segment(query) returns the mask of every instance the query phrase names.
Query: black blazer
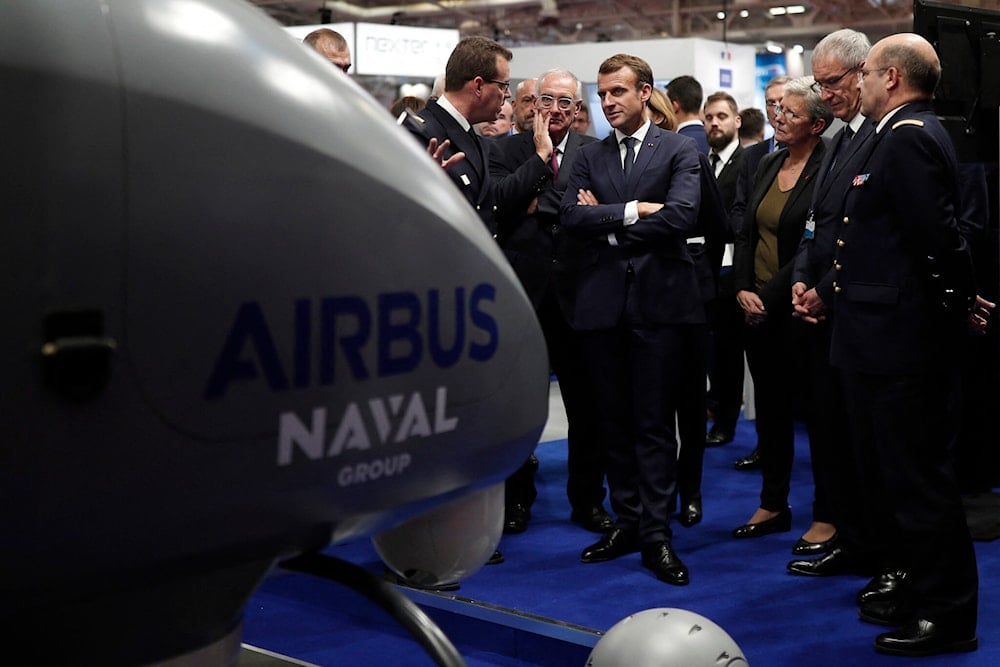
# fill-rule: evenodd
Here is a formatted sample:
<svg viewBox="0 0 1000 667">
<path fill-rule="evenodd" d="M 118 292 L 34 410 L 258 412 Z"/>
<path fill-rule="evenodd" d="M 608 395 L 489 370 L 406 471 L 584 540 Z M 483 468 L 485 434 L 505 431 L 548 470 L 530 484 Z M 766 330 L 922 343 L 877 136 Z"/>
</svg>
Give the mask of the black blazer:
<svg viewBox="0 0 1000 667">
<path fill-rule="evenodd" d="M 743 146 L 738 146 L 723 167 L 718 176 L 717 181 L 718 188 L 721 194 L 724 205 L 727 212 L 731 209 L 736 198 L 738 181 L 746 150 Z"/>
<path fill-rule="evenodd" d="M 928 102 L 915 102 L 903 106 L 863 149 L 868 154 L 858 167 L 846 195 L 843 220 L 836 228 L 837 275 L 831 356 L 833 365 L 853 372 L 903 374 L 923 372 L 952 361 L 951 355 L 962 348 L 959 337 L 965 335 L 963 322 L 944 318 L 937 306 L 929 278 L 927 258 L 966 254 L 969 250 L 960 233 L 958 167 L 953 143 Z"/>
<path fill-rule="evenodd" d="M 813 238 L 803 237 L 793 268 L 792 283 L 803 282 L 809 287 L 814 287 L 828 309 L 832 308 L 834 299 L 833 283 L 837 280 L 833 266 L 835 234 L 842 220 L 844 201 L 861 159 L 866 156 L 865 145 L 874 135 L 874 124 L 866 120 L 852 139 L 840 152 L 831 171 L 830 165 L 847 126 L 841 128 L 827 144 L 827 149 L 820 167 L 812 199 L 813 220 L 815 225 Z"/>
<path fill-rule="evenodd" d="M 497 220 L 497 235 L 498 241 L 536 309 L 540 306 L 550 281 L 554 282 L 557 297 L 567 321 L 571 321 L 574 288 L 574 266 L 583 242 L 566 235 L 559 225 L 559 205 L 566 188 L 573 163 L 581 146 L 596 141 L 596 138 L 569 131 L 561 159 L 558 177 L 553 182 L 551 167 L 536 156 L 532 133 L 521 133 L 497 138 L 490 151 L 490 174 L 497 184 L 498 199 Z M 527 213 L 528 206 L 537 198 L 537 205 L 533 213 Z"/>
<path fill-rule="evenodd" d="M 806 219 L 811 205 L 812 191 L 825 150 L 825 143 L 821 140 L 814 149 L 790 194 L 780 217 L 777 235 L 779 272 L 759 291 L 755 279 L 754 256 L 759 237 L 756 216 L 758 207 L 771 186 L 788 154 L 788 148 L 783 148 L 762 158 L 759 165 L 753 189 L 747 201 L 743 221 L 736 235 L 734 254 L 734 287 L 737 292 L 743 290 L 758 292 L 769 315 L 791 312 L 791 278 L 795 255 L 804 231 Z"/>
<path fill-rule="evenodd" d="M 474 138 L 446 111 L 434 100 L 430 100 L 422 111 L 416 114 L 409 114 L 404 126 L 426 147 L 431 138 L 436 138 L 439 143 L 447 139 L 451 142 L 444 155 L 445 159 L 458 152 L 465 152 L 465 158 L 447 169 L 447 174 L 487 227 L 491 234 L 496 234 L 495 211 L 496 196 L 491 184 L 488 169 L 488 159 L 491 142 Z"/>
</svg>

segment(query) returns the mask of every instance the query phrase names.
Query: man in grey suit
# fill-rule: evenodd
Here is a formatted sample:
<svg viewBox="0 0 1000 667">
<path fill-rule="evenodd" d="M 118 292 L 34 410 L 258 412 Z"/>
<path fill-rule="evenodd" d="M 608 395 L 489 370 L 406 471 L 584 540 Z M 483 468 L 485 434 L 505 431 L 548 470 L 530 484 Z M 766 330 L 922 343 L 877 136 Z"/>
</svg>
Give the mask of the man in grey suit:
<svg viewBox="0 0 1000 667">
<path fill-rule="evenodd" d="M 584 146 L 578 153 L 561 206 L 562 225 L 568 233 L 586 241 L 577 276 L 573 325 L 582 332 L 588 367 L 600 383 L 593 383 L 599 425 L 609 452 L 607 475 L 612 508 L 617 516 L 614 527 L 580 555 L 584 563 L 607 561 L 641 550 L 643 565 L 668 584 L 685 585 L 690 581 L 687 568 L 673 549 L 669 521 L 671 501 L 676 490 L 677 442 L 673 421 L 682 387 L 678 381 L 684 351 L 706 321 L 695 266 L 685 241 L 696 225 L 700 201 L 700 159 L 693 140 L 655 127 L 644 115 L 654 76 L 648 63 L 634 55 L 618 54 L 601 63 L 597 81 L 603 112 L 614 131 L 602 141 Z"/>
</svg>

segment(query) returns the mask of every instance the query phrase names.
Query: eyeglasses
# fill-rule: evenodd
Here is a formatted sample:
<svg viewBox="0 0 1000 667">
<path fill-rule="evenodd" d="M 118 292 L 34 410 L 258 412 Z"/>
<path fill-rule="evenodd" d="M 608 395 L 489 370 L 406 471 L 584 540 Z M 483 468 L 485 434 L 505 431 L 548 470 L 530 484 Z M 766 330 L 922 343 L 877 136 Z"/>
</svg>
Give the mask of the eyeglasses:
<svg viewBox="0 0 1000 667">
<path fill-rule="evenodd" d="M 861 64 L 851 67 L 838 76 L 816 81 L 811 85 L 812 90 L 817 93 L 820 93 L 824 90 L 830 91 L 834 90 L 839 83 L 851 72 L 857 70 L 860 65 Z"/>
<path fill-rule="evenodd" d="M 487 81 L 498 85 L 503 93 L 509 92 L 511 83 L 510 81 L 504 81 L 488 79 Z"/>
<path fill-rule="evenodd" d="M 882 67 L 884 68 L 864 69 L 859 70 L 858 74 L 858 78 L 859 82 L 864 80 L 867 75 L 874 73 L 880 73 L 888 70 L 888 67 Z"/>
<path fill-rule="evenodd" d="M 786 121 L 790 122 L 805 117 L 805 116 L 796 113 L 790 109 L 785 108 L 780 105 L 775 105 L 774 112 L 776 117 L 783 116 Z"/>
<path fill-rule="evenodd" d="M 577 103 L 574 99 L 567 97 L 554 98 L 552 95 L 542 95 L 537 98 L 537 104 L 540 108 L 547 109 L 552 107 L 554 102 L 560 111 L 569 111 Z"/>
</svg>

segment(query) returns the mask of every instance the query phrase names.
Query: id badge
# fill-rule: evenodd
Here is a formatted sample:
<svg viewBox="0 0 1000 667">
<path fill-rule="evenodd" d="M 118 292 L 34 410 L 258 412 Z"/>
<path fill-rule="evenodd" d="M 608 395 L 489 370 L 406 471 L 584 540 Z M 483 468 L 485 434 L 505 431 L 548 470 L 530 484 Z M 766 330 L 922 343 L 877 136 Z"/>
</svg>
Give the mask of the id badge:
<svg viewBox="0 0 1000 667">
<path fill-rule="evenodd" d="M 810 209 L 805 225 L 804 231 L 803 235 L 805 239 L 813 239 L 815 235 L 815 221 L 813 211 Z"/>
</svg>

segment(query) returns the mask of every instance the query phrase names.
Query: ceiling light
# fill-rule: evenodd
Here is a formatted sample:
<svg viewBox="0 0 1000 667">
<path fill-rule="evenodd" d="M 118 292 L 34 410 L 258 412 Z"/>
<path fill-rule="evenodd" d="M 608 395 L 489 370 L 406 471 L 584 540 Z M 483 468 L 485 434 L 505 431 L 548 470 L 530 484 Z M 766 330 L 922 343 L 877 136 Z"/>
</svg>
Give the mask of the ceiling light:
<svg viewBox="0 0 1000 667">
<path fill-rule="evenodd" d="M 726 14 L 724 11 L 721 11 L 717 12 L 716 16 L 718 20 L 725 20 L 726 18 Z"/>
<path fill-rule="evenodd" d="M 806 7 L 802 5 L 791 5 L 786 8 L 787 14 L 801 14 L 806 12 Z"/>
<path fill-rule="evenodd" d="M 792 48 L 793 52 L 797 54 L 803 54 L 804 52 L 804 47 L 800 44 L 795 44 Z"/>
<path fill-rule="evenodd" d="M 742 9 L 739 14 L 741 18 L 748 18 L 749 16 L 749 11 L 746 9 Z"/>
<path fill-rule="evenodd" d="M 768 10 L 772 16 L 777 16 L 784 15 L 788 12 L 785 7 L 773 7 Z"/>
<path fill-rule="evenodd" d="M 778 54 L 783 53 L 784 49 L 783 45 L 782 45 L 770 40 L 764 43 L 766 50 L 771 53 Z"/>
</svg>

